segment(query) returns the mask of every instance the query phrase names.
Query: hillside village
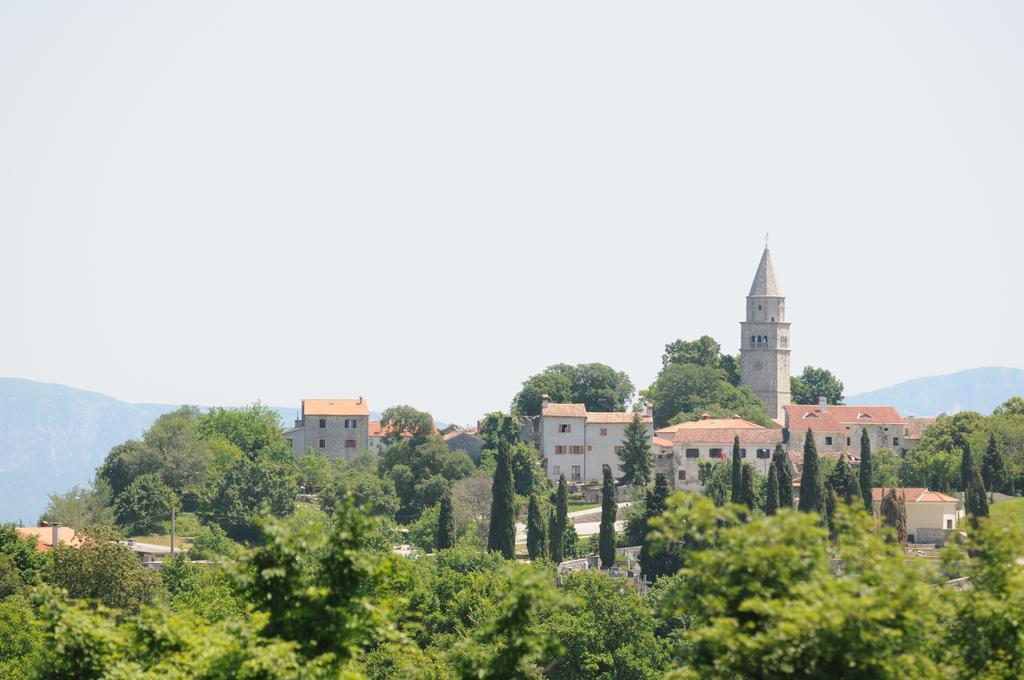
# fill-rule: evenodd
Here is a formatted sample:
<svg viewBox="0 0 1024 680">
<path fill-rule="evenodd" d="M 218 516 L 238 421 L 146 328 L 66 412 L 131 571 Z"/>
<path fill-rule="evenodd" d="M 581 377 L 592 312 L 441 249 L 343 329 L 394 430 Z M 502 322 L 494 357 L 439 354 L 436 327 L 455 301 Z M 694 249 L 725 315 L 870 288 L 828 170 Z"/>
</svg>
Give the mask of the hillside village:
<svg viewBox="0 0 1024 680">
<path fill-rule="evenodd" d="M 37 677 L 27 670 L 45 662 L 64 678 L 73 668 L 12 628 L 16 620 L 32 621 L 69 650 L 68 659 L 97 654 L 97 669 L 146 667 L 160 674 L 172 657 L 141 658 L 133 616 L 153 616 L 153 606 L 170 607 L 168 624 L 197 637 L 185 644 L 185 677 L 209 677 L 210 663 L 237 654 L 239 616 L 259 615 L 246 634 L 262 636 L 229 664 L 230 674 L 293 639 L 301 654 L 269 677 L 308 677 L 312 663 L 371 677 L 511 677 L 485 670 L 494 662 L 562 677 L 655 677 L 674 666 L 703 673 L 723 662 L 744 678 L 769 657 L 787 610 L 828 608 L 866 587 L 879 593 L 867 610 L 857 594 L 842 610 L 838 625 L 898 627 L 874 609 L 896 606 L 914 611 L 923 634 L 871 658 L 879 677 L 892 677 L 890 662 L 916 669 L 913 675 L 951 672 L 969 658 L 993 659 L 992 644 L 1022 653 L 1008 668 L 1024 668 L 1024 641 L 1018 633 L 995 643 L 946 636 L 995 598 L 1024 598 L 1024 587 L 1011 591 L 986 580 L 993 569 L 1019 582 L 1024 552 L 1024 399 L 1012 398 L 989 415 L 968 412 L 930 417 L 903 415 L 891 406 L 843 404 L 842 383 L 824 368 L 790 376 L 791 331 L 770 253 L 765 249 L 746 300 L 739 356 L 729 357 L 712 338 L 668 343 L 659 379 L 637 396 L 627 376 L 601 364 L 559 364 L 525 380 L 509 411 L 485 414 L 474 425 L 437 427 L 431 415 L 409 406 L 388 407 L 375 419 L 364 397 L 305 398 L 289 428 L 267 407 L 203 410 L 186 407 L 160 417 L 144 435 L 112 448 L 91 486 L 53 495 L 38 526 L 0 526 L 0 624 L 19 643 L 0 649 L 3 677 Z M 722 599 L 733 587 L 749 588 L 750 573 L 758 584 L 779 583 L 763 598 L 784 608 L 758 617 L 741 654 L 721 640 Z M 371 606 L 393 611 L 409 604 L 429 627 L 402 629 L 403 648 L 377 642 Z M 376 604 L 360 604 L 335 578 L 354 579 L 373 591 Z M 364 627 L 355 646 L 339 648 L 336 625 Z M 487 604 L 479 614 L 458 613 L 450 606 L 482 597 Z M 513 661 L 504 660 L 501 640 L 524 640 Z M 725 604 L 726 622 L 745 620 L 744 604 Z M 838 655 L 862 654 L 845 634 Z M 592 639 L 561 646 L 586 625 Z M 111 636 L 114 646 L 97 652 L 97 634 Z M 529 624 L 501 618 L 520 607 Z M 454 639 L 441 621 L 464 621 Z M 679 627 L 679 616 L 697 616 L 699 626 Z M 204 629 L 219 635 L 207 653 Z M 125 622 L 106 618 L 106 611 L 124 611 Z M 685 653 L 674 646 L 681 637 L 694 647 Z M 813 585 L 832 594 L 799 594 Z M 429 595 L 407 587 L 442 589 Z M 598 602 L 615 603 L 597 614 Z"/>
</svg>

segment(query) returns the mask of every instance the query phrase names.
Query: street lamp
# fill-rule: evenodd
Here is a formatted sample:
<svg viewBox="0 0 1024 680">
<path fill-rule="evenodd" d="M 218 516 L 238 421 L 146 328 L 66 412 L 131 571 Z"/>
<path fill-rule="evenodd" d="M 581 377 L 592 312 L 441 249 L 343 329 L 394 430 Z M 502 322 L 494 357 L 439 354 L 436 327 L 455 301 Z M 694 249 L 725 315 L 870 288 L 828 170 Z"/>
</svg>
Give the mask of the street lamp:
<svg viewBox="0 0 1024 680">
<path fill-rule="evenodd" d="M 76 502 L 77 514 L 77 518 L 75 527 L 75 531 L 81 531 L 81 498 L 78 494 L 75 497 Z"/>
</svg>

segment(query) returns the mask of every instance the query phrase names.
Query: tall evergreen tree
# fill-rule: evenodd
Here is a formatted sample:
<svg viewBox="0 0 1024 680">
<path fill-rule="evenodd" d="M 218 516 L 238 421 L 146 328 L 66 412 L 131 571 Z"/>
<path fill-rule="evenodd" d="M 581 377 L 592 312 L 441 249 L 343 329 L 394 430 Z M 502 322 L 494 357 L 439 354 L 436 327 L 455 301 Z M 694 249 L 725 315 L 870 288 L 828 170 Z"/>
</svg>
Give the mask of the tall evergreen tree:
<svg viewBox="0 0 1024 680">
<path fill-rule="evenodd" d="M 509 440 L 504 437 L 499 438 L 495 472 L 492 487 L 492 500 L 488 541 L 488 550 L 498 552 L 507 559 L 513 559 L 515 550 L 514 482 L 512 475 Z"/>
<path fill-rule="evenodd" d="M 1001 487 L 1005 478 L 1005 463 L 1002 455 L 998 447 L 994 432 L 991 432 L 985 453 L 982 458 L 981 471 L 985 488 L 990 492 L 994 492 L 996 489 Z"/>
<path fill-rule="evenodd" d="M 647 580 L 653 581 L 666 572 L 666 566 L 672 558 L 667 558 L 664 550 L 657 551 L 653 550 L 653 543 L 649 521 L 654 517 L 661 515 L 667 508 L 667 500 L 670 494 L 669 484 L 664 474 L 658 473 L 655 478 L 655 483 L 653 489 L 647 491 L 645 499 L 645 509 L 643 519 L 643 530 L 644 536 L 639 557 L 642 572 Z"/>
<path fill-rule="evenodd" d="M 550 548 L 549 553 L 553 562 L 557 564 L 563 561 L 564 550 L 563 543 L 568 522 L 568 492 L 567 485 L 564 475 L 560 475 L 556 497 L 554 513 L 552 517 L 549 534 Z"/>
<path fill-rule="evenodd" d="M 870 439 L 865 427 L 862 431 L 860 442 L 860 457 L 859 480 L 860 490 L 866 510 L 870 513 L 872 509 L 873 463 Z"/>
<path fill-rule="evenodd" d="M 772 464 L 777 466 L 779 490 L 779 500 L 778 507 L 792 509 L 793 505 L 792 470 L 788 456 L 781 443 L 777 444 L 773 454 Z"/>
<path fill-rule="evenodd" d="M 746 505 L 750 511 L 754 509 L 756 500 L 753 487 L 753 471 L 751 465 L 742 465 L 740 493 L 742 498 L 740 502 Z"/>
<path fill-rule="evenodd" d="M 962 454 L 960 472 L 961 490 L 966 492 L 969 488 L 972 482 L 974 469 L 972 454 L 969 442 L 962 438 Z"/>
<path fill-rule="evenodd" d="M 610 466 L 604 464 L 603 469 L 602 504 L 601 518 L 599 528 L 599 554 L 602 568 L 609 568 L 615 564 L 615 547 L 616 539 L 614 526 L 617 510 L 615 485 Z"/>
<path fill-rule="evenodd" d="M 527 545 L 528 555 L 531 560 L 536 560 L 545 556 L 547 547 L 547 532 L 545 522 L 541 512 L 539 500 L 536 493 L 531 493 L 529 499 L 527 525 Z"/>
<path fill-rule="evenodd" d="M 820 478 L 819 464 L 813 432 L 808 428 L 805 439 L 803 458 L 803 466 L 800 487 L 800 496 L 798 505 L 800 511 L 822 513 L 822 482 Z"/>
<path fill-rule="evenodd" d="M 906 543 L 908 536 L 905 503 L 902 498 L 898 498 L 894 487 L 887 490 L 883 490 L 882 500 L 880 508 L 880 514 L 885 524 L 894 528 L 896 532 L 897 541 L 902 544 Z"/>
<path fill-rule="evenodd" d="M 856 502 L 859 506 L 863 499 L 857 478 L 843 456 L 841 455 L 835 466 L 828 476 L 825 485 L 826 489 L 834 492 L 848 504 Z"/>
<path fill-rule="evenodd" d="M 731 494 L 730 498 L 733 503 L 743 503 L 742 492 L 742 462 L 739 455 L 740 451 L 740 444 L 738 434 L 734 439 L 732 455 L 731 480 Z"/>
<path fill-rule="evenodd" d="M 836 508 L 838 502 L 836 493 L 826 486 L 824 490 L 823 505 L 823 517 L 825 525 L 828 529 L 830 538 L 834 542 L 837 537 L 837 533 L 836 526 L 834 521 Z"/>
<path fill-rule="evenodd" d="M 765 506 L 765 514 L 769 516 L 776 514 L 779 506 L 779 471 L 778 467 L 773 460 L 769 467 L 767 486 L 767 492 Z"/>
<path fill-rule="evenodd" d="M 437 529 L 435 537 L 436 550 L 441 550 L 450 548 L 454 546 L 456 538 L 453 508 L 450 488 L 446 488 L 441 496 Z"/>
<path fill-rule="evenodd" d="M 625 428 L 622 450 L 617 454 L 620 459 L 620 468 L 623 474 L 619 481 L 622 486 L 634 484 L 645 486 L 650 482 L 652 466 L 652 455 L 650 445 L 650 436 L 646 424 L 642 421 L 640 413 L 635 413 L 633 419 Z"/>
<path fill-rule="evenodd" d="M 981 475 L 976 469 L 970 484 L 965 494 L 965 508 L 967 512 L 971 517 L 972 526 L 977 527 L 979 518 L 989 516 L 989 504 L 987 495 Z"/>
</svg>

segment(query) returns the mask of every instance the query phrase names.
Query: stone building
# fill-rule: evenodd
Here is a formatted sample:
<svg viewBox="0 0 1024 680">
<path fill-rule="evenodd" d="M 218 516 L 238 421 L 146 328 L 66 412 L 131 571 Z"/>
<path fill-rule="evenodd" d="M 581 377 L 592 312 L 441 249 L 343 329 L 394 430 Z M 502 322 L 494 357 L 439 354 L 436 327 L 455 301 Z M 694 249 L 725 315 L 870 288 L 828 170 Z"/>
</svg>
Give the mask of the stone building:
<svg viewBox="0 0 1024 680">
<path fill-rule="evenodd" d="M 615 476 L 621 476 L 618 454 L 624 442 L 626 426 L 633 421 L 635 413 L 625 412 L 588 412 L 584 404 L 553 404 L 548 396 L 543 395 L 539 428 L 540 451 L 546 462 L 547 476 L 553 480 L 558 480 L 561 474 L 570 482 L 584 482 L 602 479 L 602 469 L 604 465 L 610 465 Z M 649 407 L 647 412 L 641 415 L 641 421 L 645 424 L 648 437 L 653 438 L 653 419 Z"/>
<path fill-rule="evenodd" d="M 369 449 L 369 410 L 365 400 L 361 396 L 357 399 L 306 399 L 302 401 L 300 416 L 295 422 L 295 426 L 282 434 L 291 445 L 295 455 L 303 455 L 310 449 L 325 454 L 332 459 L 351 459 L 360 451 Z"/>
<path fill-rule="evenodd" d="M 780 419 L 784 417 L 784 407 L 790 404 L 790 324 L 785 321 L 785 299 L 778 285 L 769 251 L 766 246 L 747 297 L 745 321 L 741 322 L 741 384 L 749 387 L 765 405 L 771 418 Z"/>
<path fill-rule="evenodd" d="M 802 452 L 807 430 L 812 430 L 818 454 L 836 456 L 847 453 L 851 460 L 859 460 L 861 432 L 867 430 L 872 451 L 887 448 L 898 452 L 912 448 L 920 441 L 919 424 L 932 419 L 919 419 L 909 420 L 903 417 L 892 406 L 866 406 L 832 405 L 821 399 L 817 405 L 789 405 L 785 407 L 785 428 L 787 435 L 787 451 Z"/>
</svg>

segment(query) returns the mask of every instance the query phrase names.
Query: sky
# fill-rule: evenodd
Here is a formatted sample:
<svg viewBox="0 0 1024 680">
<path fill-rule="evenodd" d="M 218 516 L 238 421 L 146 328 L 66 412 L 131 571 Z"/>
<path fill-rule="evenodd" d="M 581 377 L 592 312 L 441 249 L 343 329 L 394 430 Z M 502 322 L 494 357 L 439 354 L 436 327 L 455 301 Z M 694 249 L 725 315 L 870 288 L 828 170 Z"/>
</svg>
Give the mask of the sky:
<svg viewBox="0 0 1024 680">
<path fill-rule="evenodd" d="M 603 362 L 628 373 L 639 389 L 654 381 L 665 343 L 710 333 L 731 353 L 738 348 L 745 298 L 767 235 L 792 326 L 792 366 L 823 366 L 838 374 L 851 394 L 916 377 L 987 365 L 1023 366 L 1020 269 L 1024 237 L 1024 4 L 1017 2 L 254 2 L 132 2 L 0 2 L 0 375 L 67 384 L 134 402 L 297 405 L 302 398 L 365 396 L 374 411 L 404 402 L 462 424 L 508 405 L 523 380 L 553 363 Z"/>
</svg>

